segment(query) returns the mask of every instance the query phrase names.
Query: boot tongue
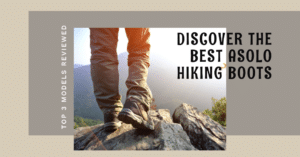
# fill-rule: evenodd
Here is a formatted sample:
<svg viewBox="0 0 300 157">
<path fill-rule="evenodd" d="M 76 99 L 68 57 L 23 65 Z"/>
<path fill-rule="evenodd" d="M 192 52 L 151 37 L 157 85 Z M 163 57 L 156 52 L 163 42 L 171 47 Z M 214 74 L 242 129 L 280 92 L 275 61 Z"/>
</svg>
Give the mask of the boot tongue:
<svg viewBox="0 0 300 157">
<path fill-rule="evenodd" d="M 146 106 L 145 105 L 141 103 L 137 100 L 131 97 L 128 99 L 128 100 L 134 103 L 141 109 L 147 112 L 148 111 Z"/>
<path fill-rule="evenodd" d="M 147 116 L 148 118 L 146 111 L 145 112 L 145 107 L 136 100 L 132 99 L 128 99 L 125 104 L 124 107 L 124 108 L 128 108 L 133 112 L 135 112 L 133 113 L 142 117 L 146 120 L 148 119 Z"/>
</svg>

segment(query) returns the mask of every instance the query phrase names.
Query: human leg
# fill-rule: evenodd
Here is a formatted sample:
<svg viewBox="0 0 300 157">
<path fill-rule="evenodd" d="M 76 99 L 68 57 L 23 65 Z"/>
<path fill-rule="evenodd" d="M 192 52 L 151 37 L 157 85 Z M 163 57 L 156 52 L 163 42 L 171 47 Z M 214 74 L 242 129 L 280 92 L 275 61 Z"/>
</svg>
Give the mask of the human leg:
<svg viewBox="0 0 300 157">
<path fill-rule="evenodd" d="M 90 28 L 90 32 L 91 62 L 91 75 L 93 83 L 95 97 L 99 107 L 102 111 L 104 115 L 104 122 L 108 129 L 112 128 L 112 130 L 120 126 L 120 124 L 117 118 L 118 112 L 120 112 L 123 106 L 121 102 L 121 96 L 119 93 L 119 83 L 118 62 L 117 53 L 116 51 L 118 39 L 118 28 Z"/>
<path fill-rule="evenodd" d="M 153 122 L 148 114 L 148 113 L 152 99 L 152 94 L 150 89 L 147 83 L 148 69 L 150 65 L 150 58 L 149 60 L 150 52 L 150 45 L 149 41 L 150 35 L 149 28 L 125 28 L 128 39 L 129 40 L 127 49 L 129 54 L 128 57 L 128 66 L 129 68 L 128 77 L 126 81 L 127 90 L 126 101 L 123 109 L 119 115 L 119 119 L 124 122 L 132 124 L 132 125 L 137 128 L 147 129 L 154 130 Z"/>
<path fill-rule="evenodd" d="M 138 100 L 144 105 L 145 105 L 146 110 L 149 110 L 152 99 L 152 94 L 150 88 L 149 88 L 147 83 L 148 69 L 150 65 L 150 43 L 149 39 L 150 37 L 150 33 L 149 28 L 126 28 L 126 33 L 129 41 L 128 43 L 128 47 L 127 49 L 129 54 L 128 57 L 128 61 L 129 73 L 128 77 L 126 81 L 126 85 L 128 89 L 127 94 L 127 98 L 133 98 Z"/>
</svg>

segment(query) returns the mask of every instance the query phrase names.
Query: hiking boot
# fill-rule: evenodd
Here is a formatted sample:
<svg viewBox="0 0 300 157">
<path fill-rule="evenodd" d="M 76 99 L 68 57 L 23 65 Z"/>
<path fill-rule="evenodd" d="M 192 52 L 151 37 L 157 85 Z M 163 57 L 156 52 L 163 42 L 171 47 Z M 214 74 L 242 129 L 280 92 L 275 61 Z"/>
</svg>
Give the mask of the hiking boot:
<svg viewBox="0 0 300 157">
<path fill-rule="evenodd" d="M 104 113 L 104 127 L 105 131 L 114 131 L 118 129 L 121 125 L 121 121 L 119 121 L 117 117 L 118 117 L 118 113 L 120 112 L 114 111 L 108 111 Z"/>
<path fill-rule="evenodd" d="M 154 130 L 154 125 L 153 121 L 146 110 L 144 106 L 136 100 L 132 99 L 127 99 L 122 110 L 119 114 L 118 118 L 121 122 L 122 121 L 127 124 L 132 124 L 133 127 L 140 129 L 150 130 Z"/>
</svg>

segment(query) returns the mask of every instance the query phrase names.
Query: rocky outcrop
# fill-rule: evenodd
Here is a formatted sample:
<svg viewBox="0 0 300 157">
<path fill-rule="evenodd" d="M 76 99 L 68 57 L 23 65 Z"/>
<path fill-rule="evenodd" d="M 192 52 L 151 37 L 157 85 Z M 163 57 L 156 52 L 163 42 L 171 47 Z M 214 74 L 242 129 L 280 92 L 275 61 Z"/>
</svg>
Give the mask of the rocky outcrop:
<svg viewBox="0 0 300 157">
<path fill-rule="evenodd" d="M 151 110 L 150 115 L 154 121 L 155 125 L 155 131 L 145 131 L 133 128 L 132 125 L 123 123 L 119 129 L 113 132 L 108 132 L 104 131 L 103 124 L 96 125 L 91 127 L 80 127 L 75 130 L 74 141 L 74 149 L 77 150 L 226 150 L 226 132 L 223 127 L 209 117 L 197 111 L 197 108 L 187 104 L 183 104 L 175 110 L 172 119 L 168 109 L 160 109 L 156 111 Z"/>
<path fill-rule="evenodd" d="M 150 114 L 154 121 L 155 125 L 155 131 L 148 132 L 136 129 L 131 126 L 131 125 L 123 123 L 119 129 L 114 132 L 108 132 L 104 131 L 103 124 L 98 125 L 90 127 L 82 127 L 75 130 L 74 143 L 74 149 L 77 150 L 196 150 L 194 146 L 191 143 L 189 138 L 184 130 L 180 124 L 173 123 L 170 114 L 168 110 L 160 110 L 156 111 L 151 111 Z"/>
<path fill-rule="evenodd" d="M 225 150 L 226 148 L 226 133 L 225 128 L 218 123 L 213 120 L 208 116 L 207 116 L 200 112 L 194 107 L 190 105 L 184 103 L 178 107 L 174 112 L 173 117 L 174 122 L 179 123 L 180 123 L 190 138 L 191 142 L 197 149 L 202 150 Z"/>
</svg>

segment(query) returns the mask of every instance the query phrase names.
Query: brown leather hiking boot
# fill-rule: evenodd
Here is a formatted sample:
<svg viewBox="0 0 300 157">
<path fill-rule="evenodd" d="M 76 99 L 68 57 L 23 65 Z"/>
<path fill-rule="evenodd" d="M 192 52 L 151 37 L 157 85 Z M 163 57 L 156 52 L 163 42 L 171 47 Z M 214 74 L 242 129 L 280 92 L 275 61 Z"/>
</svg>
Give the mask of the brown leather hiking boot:
<svg viewBox="0 0 300 157">
<path fill-rule="evenodd" d="M 117 117 L 118 117 L 119 112 L 115 111 L 108 111 L 104 113 L 104 127 L 105 131 L 114 131 L 118 129 L 121 125 L 121 121 L 119 121 Z"/>
<path fill-rule="evenodd" d="M 133 127 L 140 129 L 150 130 L 154 130 L 154 125 L 153 121 L 146 110 L 144 106 L 136 100 L 132 99 L 127 99 L 122 110 L 119 114 L 118 119 L 122 121 L 127 124 L 132 124 Z"/>
</svg>

